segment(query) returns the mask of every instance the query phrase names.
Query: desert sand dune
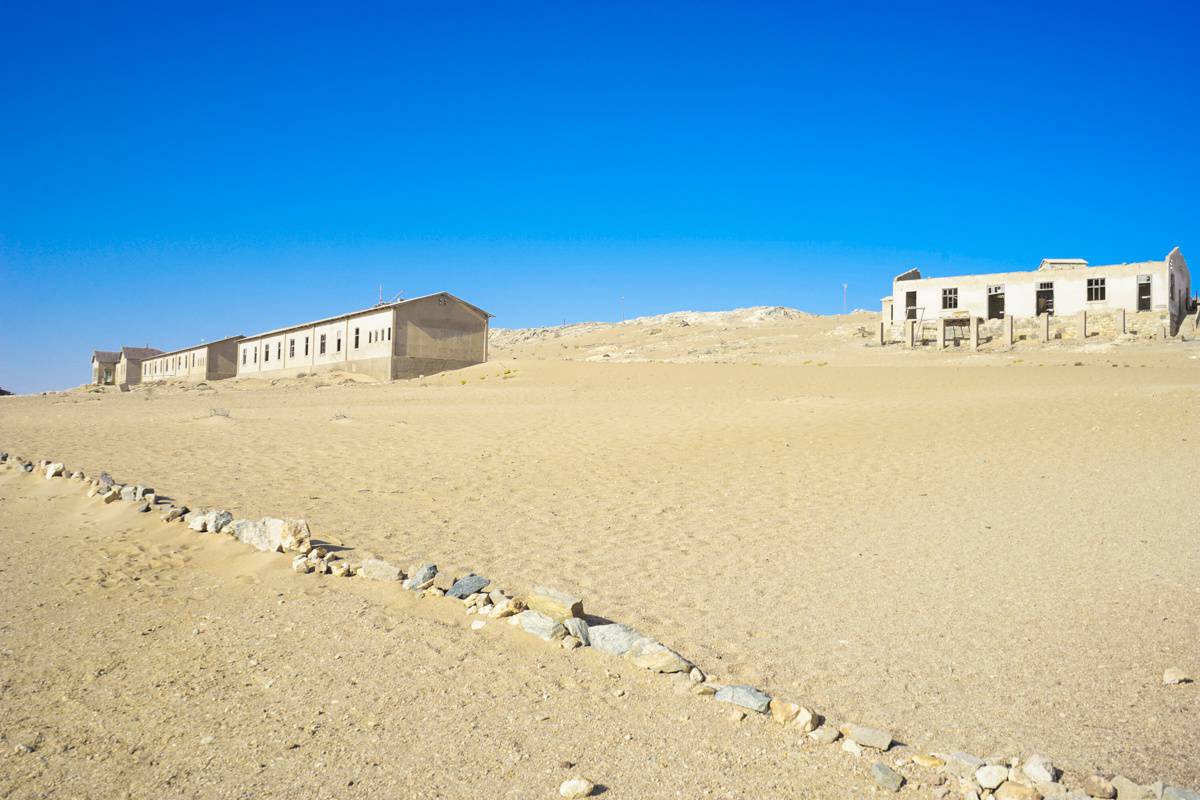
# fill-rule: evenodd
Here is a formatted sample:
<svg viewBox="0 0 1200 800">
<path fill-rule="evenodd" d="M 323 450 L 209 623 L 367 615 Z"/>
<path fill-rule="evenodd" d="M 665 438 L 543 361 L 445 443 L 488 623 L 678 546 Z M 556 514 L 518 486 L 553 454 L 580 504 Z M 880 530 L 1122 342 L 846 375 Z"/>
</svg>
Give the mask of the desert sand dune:
<svg viewBox="0 0 1200 800">
<path fill-rule="evenodd" d="M 7 398 L 0 405 L 0 443 L 154 486 L 193 505 L 218 505 L 246 518 L 280 513 L 307 517 L 314 530 L 403 564 L 429 558 L 448 570 L 476 570 L 517 589 L 545 581 L 584 596 L 590 611 L 633 623 L 690 656 L 721 681 L 754 683 L 840 718 L 889 728 L 911 746 L 964 749 L 979 754 L 1044 752 L 1068 769 L 1121 772 L 1135 780 L 1200 785 L 1196 685 L 1162 686 L 1161 675 L 1171 665 L 1200 673 L 1200 549 L 1195 544 L 1193 502 L 1200 350 L 1194 342 L 1021 346 L 1015 352 L 919 351 L 869 346 L 874 313 L 824 317 L 753 309 L 716 315 L 670 315 L 650 321 L 496 333 L 490 364 L 395 384 L 219 382 L 206 389 Z"/>
</svg>

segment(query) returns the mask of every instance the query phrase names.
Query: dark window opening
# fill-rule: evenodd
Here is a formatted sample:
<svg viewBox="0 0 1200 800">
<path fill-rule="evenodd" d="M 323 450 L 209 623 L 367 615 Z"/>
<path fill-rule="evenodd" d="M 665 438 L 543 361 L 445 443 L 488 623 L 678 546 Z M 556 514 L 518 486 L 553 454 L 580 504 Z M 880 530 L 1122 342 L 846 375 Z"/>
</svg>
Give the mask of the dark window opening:
<svg viewBox="0 0 1200 800">
<path fill-rule="evenodd" d="M 942 309 L 958 309 L 958 288 L 944 288 L 942 291 Z"/>
<path fill-rule="evenodd" d="M 1087 302 L 1105 301 L 1106 297 L 1106 278 L 1089 278 L 1087 281 Z"/>
</svg>

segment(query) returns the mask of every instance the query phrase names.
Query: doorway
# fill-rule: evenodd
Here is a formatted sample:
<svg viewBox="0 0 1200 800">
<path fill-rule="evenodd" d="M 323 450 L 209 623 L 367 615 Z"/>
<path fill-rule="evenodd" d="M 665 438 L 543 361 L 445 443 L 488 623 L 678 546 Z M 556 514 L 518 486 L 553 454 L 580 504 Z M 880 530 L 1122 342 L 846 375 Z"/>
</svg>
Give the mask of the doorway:
<svg viewBox="0 0 1200 800">
<path fill-rule="evenodd" d="M 917 291 L 908 291 L 906 294 L 906 319 L 911 320 L 916 320 L 916 303 Z"/>
<path fill-rule="evenodd" d="M 987 287 L 988 306 L 987 315 L 987 319 L 1003 319 L 1005 315 L 1005 285 L 997 285 Z"/>
<path fill-rule="evenodd" d="M 1138 294 L 1137 303 L 1137 307 L 1138 311 L 1151 311 L 1151 276 L 1147 275 L 1138 276 L 1137 283 Z"/>
<path fill-rule="evenodd" d="M 1054 315 L 1054 291 L 1053 282 L 1042 282 L 1038 284 L 1036 292 L 1036 311 L 1037 315 L 1045 314 Z"/>
</svg>

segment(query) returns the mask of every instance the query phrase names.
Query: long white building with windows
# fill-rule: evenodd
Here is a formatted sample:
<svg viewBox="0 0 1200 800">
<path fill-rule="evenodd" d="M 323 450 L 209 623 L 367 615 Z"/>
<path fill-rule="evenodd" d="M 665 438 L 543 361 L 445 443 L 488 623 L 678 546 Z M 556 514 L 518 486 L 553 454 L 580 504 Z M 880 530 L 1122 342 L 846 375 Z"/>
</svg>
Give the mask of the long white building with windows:
<svg viewBox="0 0 1200 800">
<path fill-rule="evenodd" d="M 92 359 L 92 384 L 114 384 L 126 389 L 133 384 L 156 381 L 204 381 L 236 377 L 281 377 L 331 370 L 363 373 L 382 380 L 413 377 L 486 362 L 491 314 L 446 292 L 377 305 L 370 308 L 269 331 L 248 337 L 236 336 L 168 352 L 147 348 L 123 348 L 121 352 L 94 351 Z"/>
<path fill-rule="evenodd" d="M 1007 315 L 1029 318 L 1044 314 L 1069 315 L 1092 311 L 1162 312 L 1168 317 L 1172 335 L 1187 314 L 1191 300 L 1190 271 L 1178 246 L 1162 260 L 1090 267 L 1083 259 L 1046 259 L 1033 271 L 924 278 L 916 268 L 894 278 L 892 295 L 882 299 L 883 322 L 902 323 L 905 319 L 934 320 L 944 317 L 972 316 L 987 319 L 1002 319 Z"/>
<path fill-rule="evenodd" d="M 486 361 L 490 314 L 446 292 L 377 306 L 350 313 L 278 329 L 243 338 L 238 342 L 237 377 L 254 376 L 280 377 L 335 369 L 362 373 L 385 380 L 430 374 Z"/>
</svg>

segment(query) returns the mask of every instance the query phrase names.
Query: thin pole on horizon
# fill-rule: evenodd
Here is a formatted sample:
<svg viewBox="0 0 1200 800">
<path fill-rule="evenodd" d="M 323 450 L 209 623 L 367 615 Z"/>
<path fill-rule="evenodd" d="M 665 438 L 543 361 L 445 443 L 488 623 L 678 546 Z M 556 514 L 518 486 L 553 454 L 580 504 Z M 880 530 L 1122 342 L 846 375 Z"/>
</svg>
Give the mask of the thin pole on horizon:
<svg viewBox="0 0 1200 800">
<path fill-rule="evenodd" d="M 843 282 L 843 315 L 848 314 L 847 307 L 847 294 L 848 284 Z"/>
<path fill-rule="evenodd" d="M 624 303 L 625 299 L 623 295 L 620 296 L 621 320 L 622 324 L 625 320 L 625 307 Z"/>
</svg>

